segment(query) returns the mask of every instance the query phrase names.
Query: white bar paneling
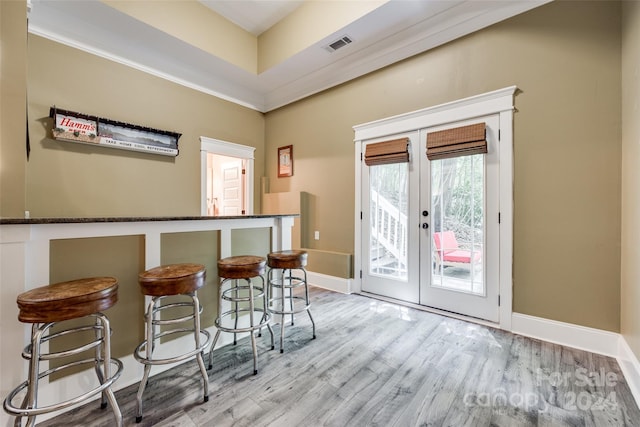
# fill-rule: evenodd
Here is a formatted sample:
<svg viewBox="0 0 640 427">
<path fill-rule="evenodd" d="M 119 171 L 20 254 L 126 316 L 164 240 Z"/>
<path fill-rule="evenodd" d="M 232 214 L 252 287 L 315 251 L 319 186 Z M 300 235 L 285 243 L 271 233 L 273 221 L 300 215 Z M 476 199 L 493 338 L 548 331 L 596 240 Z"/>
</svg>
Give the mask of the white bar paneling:
<svg viewBox="0 0 640 427">
<path fill-rule="evenodd" d="M 168 219 L 113 222 L 18 224 L 0 224 L 0 342 L 13 345 L 2 345 L 0 351 L 0 394 L 4 397 L 16 386 L 26 378 L 27 364 L 19 355 L 30 336 L 30 325 L 25 324 L 20 329 L 17 319 L 18 310 L 16 304 L 17 295 L 27 290 L 49 284 L 50 240 L 135 235 L 145 235 L 145 267 L 149 268 L 160 265 L 161 247 L 161 237 L 163 233 L 190 232 L 220 230 L 220 257 L 230 256 L 232 252 L 231 230 L 238 229 L 272 228 L 275 237 L 282 247 L 291 248 L 291 229 L 294 217 L 270 216 L 254 216 L 250 217 L 221 217 L 202 219 L 198 217 L 174 220 Z M 88 379 L 94 374 L 92 370 L 89 374 L 81 373 L 50 383 L 42 381 L 42 401 L 66 400 L 81 394 Z M 130 355 L 122 358 L 125 368 L 121 376 L 115 384 L 115 389 L 120 389 L 140 381 L 143 367 Z M 159 346 L 160 350 L 172 351 L 181 345 L 181 340 L 171 340 Z M 9 425 L 11 418 L 4 412 L 0 412 L 0 426 Z M 170 365 L 164 368 L 154 367 L 152 374 L 156 374 L 174 365 Z M 41 422 L 48 416 L 38 416 Z M 211 327 L 210 333 L 215 334 L 215 328 Z"/>
</svg>

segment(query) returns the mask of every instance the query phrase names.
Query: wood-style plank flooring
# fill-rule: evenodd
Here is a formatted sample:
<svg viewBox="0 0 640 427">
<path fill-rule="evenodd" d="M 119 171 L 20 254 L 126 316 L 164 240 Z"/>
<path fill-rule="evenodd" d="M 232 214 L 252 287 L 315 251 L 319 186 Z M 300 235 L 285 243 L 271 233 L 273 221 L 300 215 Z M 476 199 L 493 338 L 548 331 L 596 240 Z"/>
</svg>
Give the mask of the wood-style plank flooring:
<svg viewBox="0 0 640 427">
<path fill-rule="evenodd" d="M 209 370 L 210 400 L 203 404 L 201 378 L 194 360 L 151 378 L 144 395 L 144 417 L 140 426 L 284 426 L 607 426 L 640 426 L 640 413 L 615 359 L 520 336 L 494 329 L 357 295 L 344 295 L 312 287 L 312 311 L 317 329 L 317 339 L 312 340 L 310 322 L 306 313 L 298 315 L 294 326 L 288 326 L 283 355 L 278 350 L 279 327 L 274 327 L 277 349 L 271 352 L 267 332 L 259 340 L 259 374 L 253 375 L 251 347 L 247 337 L 237 344 L 214 350 L 213 368 Z M 114 425 L 111 409 L 100 410 L 98 403 L 91 403 L 42 423 L 43 426 L 101 426 Z M 134 385 L 115 393 L 127 426 L 135 425 L 135 395 L 138 387 Z"/>
</svg>

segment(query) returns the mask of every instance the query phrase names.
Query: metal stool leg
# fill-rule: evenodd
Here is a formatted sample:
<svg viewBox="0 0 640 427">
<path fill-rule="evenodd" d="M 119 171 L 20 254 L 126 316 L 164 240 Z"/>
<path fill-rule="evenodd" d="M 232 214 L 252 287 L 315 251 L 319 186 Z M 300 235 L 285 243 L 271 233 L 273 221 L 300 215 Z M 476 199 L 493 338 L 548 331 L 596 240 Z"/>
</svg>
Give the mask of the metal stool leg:
<svg viewBox="0 0 640 427">
<path fill-rule="evenodd" d="M 284 353 L 284 347 L 285 325 L 285 307 L 286 295 L 285 280 L 286 270 L 282 272 L 280 284 L 281 300 L 281 312 L 282 310 L 281 319 L 281 325 L 280 346 L 280 353 Z"/>
<path fill-rule="evenodd" d="M 238 329 L 239 312 L 238 309 L 238 281 L 236 278 L 234 285 L 236 287 L 235 294 L 234 308 L 235 310 L 235 318 L 234 329 Z M 233 344 L 237 346 L 237 334 L 238 333 L 234 332 L 234 340 Z"/>
<path fill-rule="evenodd" d="M 103 326 L 104 326 L 100 318 L 96 317 L 94 330 L 95 334 L 95 340 L 101 343 L 100 345 L 95 348 L 94 353 L 94 360 L 95 358 L 94 369 L 100 384 L 104 384 L 104 377 L 100 365 L 101 360 L 104 360 L 104 356 L 103 345 L 104 347 Z M 101 402 L 101 409 L 105 409 L 107 405 L 107 399 L 106 390 L 102 393 Z"/>
<path fill-rule="evenodd" d="M 136 397 L 137 404 L 136 415 L 136 423 L 141 423 L 143 415 L 142 414 L 142 398 L 149 376 L 151 365 L 145 365 L 144 368 L 143 378 L 142 378 Z"/>
<path fill-rule="evenodd" d="M 217 330 L 209 351 L 209 362 L 208 367 L 210 370 L 213 366 L 213 353 L 217 342 L 220 336 L 221 332 L 220 325 L 221 321 L 222 309 L 222 294 L 224 290 L 223 287 L 227 280 L 222 280 L 219 288 L 218 307 L 218 316 L 215 322 Z"/>
<path fill-rule="evenodd" d="M 146 330 L 146 338 L 145 351 L 146 359 L 151 360 L 155 343 L 155 329 L 154 325 L 156 310 L 156 305 L 159 299 L 153 296 L 145 314 Z M 142 400 L 143 394 L 147 384 L 151 368 L 151 364 L 145 364 L 143 376 L 136 396 L 137 407 L 136 412 L 136 423 L 140 423 L 143 417 Z"/>
<path fill-rule="evenodd" d="M 249 294 L 249 322 L 251 329 L 255 326 L 254 312 L 255 308 L 254 297 L 254 290 L 253 283 L 251 279 L 244 279 L 247 281 Z M 252 347 L 253 355 L 254 375 L 257 375 L 258 372 L 257 367 L 257 358 L 258 356 L 257 351 L 257 347 L 256 338 L 252 330 L 250 332 L 250 336 Z"/>
<path fill-rule="evenodd" d="M 200 307 L 199 300 L 195 291 L 191 296 L 193 302 L 194 312 L 194 332 L 195 344 L 196 348 L 201 348 L 200 331 Z M 204 364 L 203 357 L 203 350 L 196 354 L 196 359 L 201 372 L 203 378 L 204 394 L 204 402 L 208 402 L 209 398 L 208 377 Z"/>
<path fill-rule="evenodd" d="M 266 323 L 268 330 L 270 334 L 271 342 L 271 350 L 274 350 L 274 334 L 270 322 L 266 322 L 269 318 L 268 305 L 269 298 L 268 293 L 270 288 L 261 275 L 260 277 L 262 281 L 263 297 L 263 315 L 261 323 Z"/>
<path fill-rule="evenodd" d="M 213 366 L 213 352 L 218 339 L 221 333 L 220 329 L 218 329 L 215 336 L 210 348 L 209 353 L 209 360 L 208 369 L 211 369 Z"/>
<path fill-rule="evenodd" d="M 209 358 L 208 369 L 211 369 L 213 366 L 213 353 L 217 342 L 219 338 L 221 333 L 220 326 L 220 318 L 222 311 L 222 296 L 223 288 L 225 281 L 224 279 L 220 284 L 219 291 L 220 294 L 218 298 L 218 317 L 215 322 L 217 330 L 213 341 L 210 347 L 209 354 Z"/>
<path fill-rule="evenodd" d="M 111 361 L 110 330 L 110 323 L 107 317 L 99 313 L 98 318 L 102 325 L 102 353 L 104 378 L 111 378 Z M 106 407 L 106 402 L 104 402 L 105 396 L 111 405 L 112 410 L 116 419 L 117 426 L 123 426 L 123 421 L 122 414 L 116 401 L 115 396 L 111 387 L 108 387 L 103 393 L 103 401 L 102 408 Z M 104 379 L 101 379 L 101 383 L 103 383 Z"/>
<path fill-rule="evenodd" d="M 308 287 L 307 274 L 306 269 L 302 268 L 301 270 L 303 271 L 304 279 L 305 301 L 307 309 L 306 310 L 312 324 L 313 339 L 316 339 L 316 328 L 315 323 L 311 314 L 311 312 L 309 308 L 310 306 L 309 290 Z"/>
<path fill-rule="evenodd" d="M 32 340 L 29 375 L 29 385 L 25 399 L 26 406 L 22 407 L 29 408 L 35 408 L 37 405 L 37 394 L 39 378 L 39 366 L 41 351 L 41 340 L 45 330 L 46 330 L 46 325 L 42 324 L 34 324 L 32 327 Z M 35 425 L 36 416 L 30 416 L 27 420 L 26 426 L 31 427 Z M 20 425 L 20 418 L 16 417 L 16 425 Z"/>
<path fill-rule="evenodd" d="M 289 275 L 288 286 L 289 296 L 289 303 L 291 314 L 291 326 L 294 326 L 294 313 L 295 309 L 293 297 L 293 288 L 294 288 L 292 280 L 292 269 L 288 269 Z"/>
</svg>

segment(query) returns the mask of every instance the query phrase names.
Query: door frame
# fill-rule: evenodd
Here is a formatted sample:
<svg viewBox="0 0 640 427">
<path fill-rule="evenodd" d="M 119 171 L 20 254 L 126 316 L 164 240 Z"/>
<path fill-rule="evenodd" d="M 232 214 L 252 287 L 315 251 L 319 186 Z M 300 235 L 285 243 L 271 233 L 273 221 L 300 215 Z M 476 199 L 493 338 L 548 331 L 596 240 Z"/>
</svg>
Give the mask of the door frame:
<svg viewBox="0 0 640 427">
<path fill-rule="evenodd" d="M 213 154 L 239 158 L 245 160 L 245 179 L 246 187 L 243 188 L 244 192 L 243 197 L 244 197 L 245 215 L 253 215 L 254 183 L 254 155 L 256 148 L 207 137 L 200 136 L 201 150 L 201 216 L 207 216 L 207 154 Z"/>
<path fill-rule="evenodd" d="M 499 211 L 500 215 L 499 236 L 499 292 L 500 296 L 499 319 L 498 324 L 464 316 L 456 316 L 476 323 L 487 323 L 505 330 L 511 330 L 513 271 L 513 122 L 514 98 L 517 87 L 511 86 L 502 89 L 375 121 L 354 126 L 355 168 L 354 256 L 354 292 L 361 293 L 362 249 L 361 221 L 362 213 L 361 189 L 362 181 L 362 141 L 432 127 L 499 113 L 500 127 L 499 156 Z M 425 306 L 411 305 L 424 310 L 442 312 Z"/>
</svg>

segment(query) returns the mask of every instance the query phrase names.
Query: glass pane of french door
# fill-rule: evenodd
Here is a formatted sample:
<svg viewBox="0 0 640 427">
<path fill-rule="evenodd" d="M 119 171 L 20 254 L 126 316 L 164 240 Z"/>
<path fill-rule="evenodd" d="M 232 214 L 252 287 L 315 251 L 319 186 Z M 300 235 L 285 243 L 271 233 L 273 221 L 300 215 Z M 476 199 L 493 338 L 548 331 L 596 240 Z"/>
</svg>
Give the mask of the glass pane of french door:
<svg viewBox="0 0 640 427">
<path fill-rule="evenodd" d="M 369 171 L 369 210 L 370 216 L 369 221 L 370 227 L 368 251 L 369 263 L 369 274 L 403 281 L 407 281 L 407 264 L 408 242 L 407 228 L 409 192 L 408 163 L 393 164 L 370 166 Z"/>
<path fill-rule="evenodd" d="M 413 303 L 419 303 L 419 236 L 417 232 L 419 197 L 419 169 L 414 161 L 417 157 L 418 131 L 389 136 L 383 140 L 409 138 L 410 162 L 384 165 L 366 166 L 363 162 L 362 187 L 362 260 L 361 283 L 364 292 Z M 373 140 L 366 143 L 380 142 L 379 140 Z M 366 144 L 361 149 L 366 150 Z"/>
<path fill-rule="evenodd" d="M 432 253 L 432 277 L 431 286 L 480 295 L 485 295 L 483 267 L 483 259 L 485 236 L 484 223 L 485 155 L 474 155 L 431 161 L 431 200 L 433 236 Z"/>
</svg>

